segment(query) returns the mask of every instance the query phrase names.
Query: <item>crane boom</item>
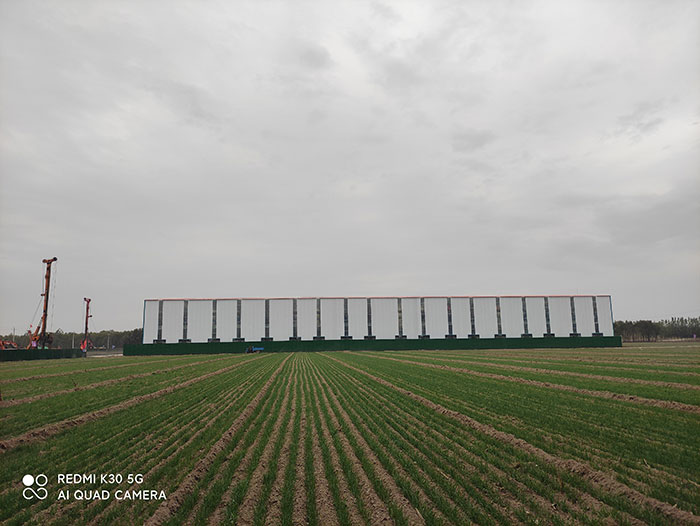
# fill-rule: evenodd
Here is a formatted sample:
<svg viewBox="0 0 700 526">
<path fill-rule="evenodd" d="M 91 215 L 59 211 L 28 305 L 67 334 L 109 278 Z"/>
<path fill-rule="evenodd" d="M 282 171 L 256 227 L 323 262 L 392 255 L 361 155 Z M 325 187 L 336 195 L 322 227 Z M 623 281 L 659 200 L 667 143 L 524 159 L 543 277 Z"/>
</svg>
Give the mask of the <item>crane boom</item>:
<svg viewBox="0 0 700 526">
<path fill-rule="evenodd" d="M 83 352 L 85 352 L 89 349 L 93 348 L 93 344 L 89 339 L 88 324 L 89 318 L 93 316 L 89 314 L 90 309 L 90 305 L 91 299 L 89 298 L 83 298 L 86 303 L 85 329 L 84 341 L 82 342 L 80 347 Z"/>
<path fill-rule="evenodd" d="M 44 293 L 41 295 L 44 296 L 42 317 L 39 325 L 31 336 L 27 349 L 34 347 L 42 348 L 48 346 L 52 343 L 52 336 L 46 334 L 46 324 L 48 312 L 51 270 L 51 264 L 57 261 L 57 256 L 50 259 L 43 259 L 42 262 L 46 264 L 45 282 Z"/>
</svg>

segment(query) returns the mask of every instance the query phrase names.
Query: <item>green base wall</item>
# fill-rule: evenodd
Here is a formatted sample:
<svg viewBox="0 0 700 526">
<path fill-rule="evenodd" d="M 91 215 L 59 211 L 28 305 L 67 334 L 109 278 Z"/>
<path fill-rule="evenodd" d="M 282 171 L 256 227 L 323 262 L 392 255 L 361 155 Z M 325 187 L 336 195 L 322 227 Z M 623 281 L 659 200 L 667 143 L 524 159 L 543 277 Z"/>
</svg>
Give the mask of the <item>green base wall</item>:
<svg viewBox="0 0 700 526">
<path fill-rule="evenodd" d="M 398 350 L 444 350 L 467 349 L 516 349 L 539 348 L 588 348 L 621 347 L 622 343 L 620 336 L 597 336 L 593 337 L 516 338 L 482 339 L 421 339 L 367 340 L 334 340 L 243 342 L 151 344 L 128 344 L 124 346 L 124 355 L 130 356 L 139 355 L 168 355 L 234 353 L 244 353 L 249 346 L 263 347 L 265 352 L 325 351 Z"/>
<path fill-rule="evenodd" d="M 0 361 L 42 360 L 49 359 L 81 358 L 85 356 L 80 349 L 35 349 L 31 350 L 0 350 Z"/>
</svg>

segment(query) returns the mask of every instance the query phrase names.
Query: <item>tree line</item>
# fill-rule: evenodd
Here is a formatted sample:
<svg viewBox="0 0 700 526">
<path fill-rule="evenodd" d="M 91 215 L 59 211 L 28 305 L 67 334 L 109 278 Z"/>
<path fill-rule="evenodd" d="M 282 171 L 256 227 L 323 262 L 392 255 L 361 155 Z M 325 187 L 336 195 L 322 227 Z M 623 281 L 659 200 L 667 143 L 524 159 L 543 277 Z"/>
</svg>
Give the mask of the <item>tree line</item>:
<svg viewBox="0 0 700 526">
<path fill-rule="evenodd" d="M 115 349 L 119 349 L 123 348 L 124 344 L 137 344 L 142 343 L 142 338 L 143 330 L 139 328 L 137 329 L 122 331 L 108 330 L 96 332 L 90 332 L 89 337 L 95 348 Z M 52 333 L 53 339 L 52 347 L 65 349 L 70 348 L 79 348 L 85 333 L 65 332 L 61 329 L 58 329 Z M 20 335 L 15 335 L 14 340 L 20 348 L 26 348 L 29 343 L 29 337 L 27 333 Z M 5 336 L 0 336 L 0 339 L 12 341 L 13 335 L 7 335 Z"/>
<path fill-rule="evenodd" d="M 624 341 L 655 341 L 667 339 L 690 339 L 700 335 L 700 317 L 679 317 L 668 320 L 654 321 L 649 320 L 627 321 L 616 321 L 614 324 L 614 334 L 621 336 Z"/>
<path fill-rule="evenodd" d="M 615 321 L 614 326 L 614 334 L 622 337 L 623 341 L 655 341 L 667 339 L 691 339 L 700 334 L 700 317 L 675 317 L 668 320 L 654 321 L 648 320 L 626 321 Z M 122 331 L 108 330 L 90 333 L 89 337 L 95 348 L 118 349 L 123 348 L 124 344 L 137 344 L 142 343 L 143 330 L 140 328 L 131 330 Z M 66 332 L 58 328 L 53 334 L 53 348 L 78 348 L 84 337 L 84 333 Z M 20 348 L 25 348 L 29 342 L 28 334 L 0 336 L 2 340 L 14 340 Z"/>
</svg>

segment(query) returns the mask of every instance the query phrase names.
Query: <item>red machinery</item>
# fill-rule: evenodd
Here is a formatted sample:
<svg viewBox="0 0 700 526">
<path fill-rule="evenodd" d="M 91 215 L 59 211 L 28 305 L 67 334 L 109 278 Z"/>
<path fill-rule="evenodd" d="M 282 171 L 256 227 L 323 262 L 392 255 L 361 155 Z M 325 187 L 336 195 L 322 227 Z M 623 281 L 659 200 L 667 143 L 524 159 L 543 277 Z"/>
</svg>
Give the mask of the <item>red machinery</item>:
<svg viewBox="0 0 700 526">
<path fill-rule="evenodd" d="M 55 256 L 54 258 L 41 260 L 46 264 L 45 285 L 45 289 L 42 295 L 44 298 L 41 322 L 33 333 L 30 331 L 30 341 L 26 349 L 37 348 L 46 348 L 50 347 L 53 341 L 52 335 L 46 333 L 46 325 L 49 301 L 49 290 L 51 271 L 51 264 L 58 260 Z"/>
<path fill-rule="evenodd" d="M 81 342 L 80 349 L 84 352 L 90 349 L 94 349 L 94 346 L 88 335 L 88 319 L 93 316 L 89 314 L 91 298 L 83 298 L 86 303 L 85 329 L 84 340 Z"/>
</svg>

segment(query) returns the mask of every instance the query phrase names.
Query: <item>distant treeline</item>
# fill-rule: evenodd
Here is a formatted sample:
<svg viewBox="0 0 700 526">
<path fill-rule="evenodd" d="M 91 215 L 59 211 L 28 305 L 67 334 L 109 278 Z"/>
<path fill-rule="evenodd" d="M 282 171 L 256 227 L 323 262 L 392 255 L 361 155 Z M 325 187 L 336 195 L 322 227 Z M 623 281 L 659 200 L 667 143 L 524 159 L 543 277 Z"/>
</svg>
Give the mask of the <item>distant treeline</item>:
<svg viewBox="0 0 700 526">
<path fill-rule="evenodd" d="M 142 338 L 143 330 L 140 328 L 132 330 L 120 331 L 109 330 L 89 333 L 89 337 L 95 348 L 123 348 L 124 344 L 142 343 Z M 52 347 L 57 348 L 79 348 L 85 333 L 65 332 L 58 329 L 53 333 L 53 342 Z M 14 340 L 20 348 L 25 348 L 29 342 L 29 336 L 26 334 L 14 336 Z M 12 335 L 0 336 L 3 340 L 12 340 Z"/>
<path fill-rule="evenodd" d="M 643 320 L 633 321 L 615 321 L 614 326 L 614 334 L 622 337 L 624 341 L 654 341 L 666 339 L 689 339 L 700 334 L 700 317 L 692 318 L 679 317 L 660 321 Z M 134 330 L 120 331 L 109 330 L 90 333 L 90 338 L 95 348 L 123 348 L 124 344 L 135 344 L 142 343 L 143 330 L 139 328 Z M 68 348 L 79 347 L 84 333 L 66 332 L 59 329 L 53 333 L 53 347 Z M 14 339 L 21 348 L 26 347 L 29 342 L 28 334 L 14 335 Z M 13 340 L 12 335 L 0 336 L 4 340 Z"/>
<path fill-rule="evenodd" d="M 621 336 L 624 341 L 654 341 L 666 339 L 682 339 L 693 338 L 697 335 L 700 335 L 700 317 L 692 318 L 679 317 L 668 320 L 656 321 L 645 320 L 631 321 L 616 321 L 614 324 L 614 330 L 615 334 Z"/>
</svg>

